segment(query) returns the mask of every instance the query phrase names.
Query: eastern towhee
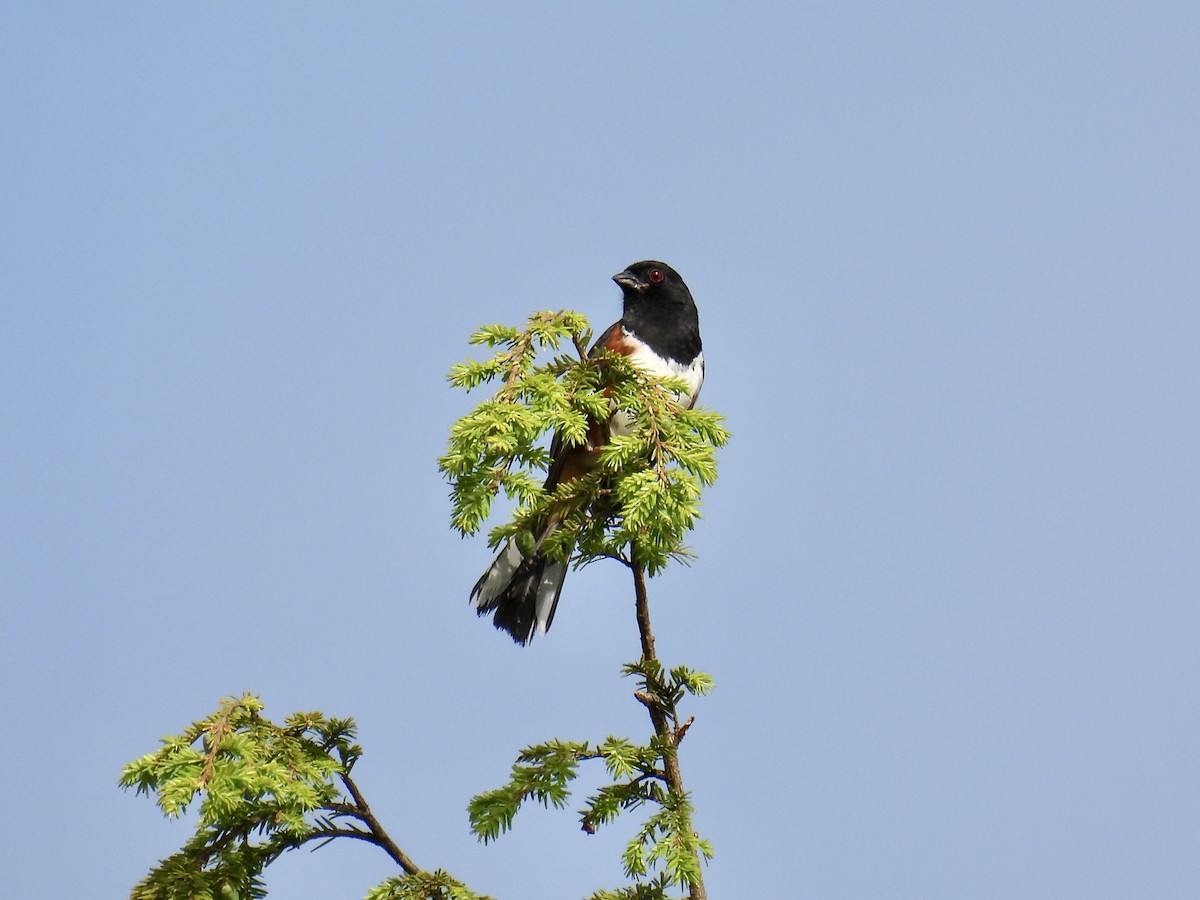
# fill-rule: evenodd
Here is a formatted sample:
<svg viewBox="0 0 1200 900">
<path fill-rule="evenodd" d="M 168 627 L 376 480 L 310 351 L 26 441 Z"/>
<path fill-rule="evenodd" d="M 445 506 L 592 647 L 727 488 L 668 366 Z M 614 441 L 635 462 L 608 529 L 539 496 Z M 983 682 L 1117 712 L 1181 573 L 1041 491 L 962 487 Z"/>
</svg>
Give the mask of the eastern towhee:
<svg viewBox="0 0 1200 900">
<path fill-rule="evenodd" d="M 634 364 L 657 377 L 683 379 L 688 391 L 679 401 L 690 409 L 697 400 L 704 377 L 704 361 L 696 307 L 689 289 L 676 271 L 662 262 L 647 260 L 634 263 L 612 278 L 623 291 L 623 316 L 600 336 L 590 352 L 594 356 L 604 349 L 628 356 Z M 518 644 L 527 644 L 535 632 L 545 633 L 551 625 L 567 569 L 567 563 L 538 552 L 546 536 L 558 526 L 553 517 L 535 528 L 532 555 L 524 556 L 515 538 L 510 539 L 471 591 L 471 603 L 480 616 L 494 611 L 494 626 L 509 633 Z M 582 476 L 594 463 L 596 447 L 566 443 L 556 434 L 551 446 L 551 461 L 544 487 L 547 492 Z M 607 428 L 590 427 L 589 433 L 624 434 L 630 430 L 629 418 L 618 409 L 607 422 Z"/>
</svg>

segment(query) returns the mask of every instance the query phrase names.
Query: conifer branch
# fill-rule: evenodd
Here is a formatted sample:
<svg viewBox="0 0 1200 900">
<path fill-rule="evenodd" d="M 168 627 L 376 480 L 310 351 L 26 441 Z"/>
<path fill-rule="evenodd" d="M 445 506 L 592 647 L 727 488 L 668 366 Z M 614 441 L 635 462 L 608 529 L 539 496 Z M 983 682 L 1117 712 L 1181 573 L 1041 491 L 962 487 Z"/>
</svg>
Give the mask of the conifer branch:
<svg viewBox="0 0 1200 900">
<path fill-rule="evenodd" d="M 678 743 L 691 724 L 692 718 L 678 731 L 669 724 L 676 716 L 673 702 L 668 706 L 661 697 L 642 691 L 636 695 L 647 709 L 656 734 L 661 743 L 665 779 L 670 793 L 685 801 L 680 804 L 682 828 L 687 836 L 693 837 L 690 808 L 686 801 L 686 794 L 678 758 Z M 642 649 L 642 661 L 647 671 L 656 668 L 658 663 L 651 623 L 645 573 L 635 555 L 631 562 L 635 593 L 636 616 Z M 696 852 L 695 879 L 688 882 L 689 900 L 708 900 L 702 874 L 700 854 Z"/>
<path fill-rule="evenodd" d="M 391 838 L 372 812 L 360 790 L 348 773 L 340 773 L 339 777 L 355 802 L 355 815 L 368 827 L 371 836 L 370 840 L 386 852 L 406 874 L 413 875 L 422 871 L 412 860 Z"/>
</svg>

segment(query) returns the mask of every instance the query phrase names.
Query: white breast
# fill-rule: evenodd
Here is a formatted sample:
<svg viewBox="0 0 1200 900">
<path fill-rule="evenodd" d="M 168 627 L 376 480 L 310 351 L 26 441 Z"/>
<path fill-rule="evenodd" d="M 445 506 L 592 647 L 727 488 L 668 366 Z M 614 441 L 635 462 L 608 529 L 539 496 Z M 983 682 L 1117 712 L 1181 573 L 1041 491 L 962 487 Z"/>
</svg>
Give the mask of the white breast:
<svg viewBox="0 0 1200 900">
<path fill-rule="evenodd" d="M 672 359 L 664 359 L 651 351 L 649 347 L 631 332 L 626 329 L 624 337 L 625 341 L 634 346 L 634 352 L 629 355 L 630 360 L 640 368 L 660 378 L 682 379 L 687 385 L 687 395 L 679 394 L 677 398 L 681 406 L 690 407 L 695 401 L 700 391 L 704 377 L 704 358 L 702 352 L 689 364 L 680 363 Z M 622 411 L 617 411 L 610 421 L 609 429 L 611 434 L 622 435 L 630 433 L 631 425 L 629 417 Z"/>
</svg>

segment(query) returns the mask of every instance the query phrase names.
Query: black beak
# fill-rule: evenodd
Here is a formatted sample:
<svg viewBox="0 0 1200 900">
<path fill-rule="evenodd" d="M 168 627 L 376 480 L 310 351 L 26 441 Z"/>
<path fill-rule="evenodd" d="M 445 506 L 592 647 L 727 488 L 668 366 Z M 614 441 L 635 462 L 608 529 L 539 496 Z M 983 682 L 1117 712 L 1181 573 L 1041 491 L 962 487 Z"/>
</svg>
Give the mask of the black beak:
<svg viewBox="0 0 1200 900">
<path fill-rule="evenodd" d="M 643 290 L 645 286 L 635 275 L 628 270 L 625 270 L 612 277 L 612 280 L 623 288 L 628 288 L 637 291 Z"/>
</svg>

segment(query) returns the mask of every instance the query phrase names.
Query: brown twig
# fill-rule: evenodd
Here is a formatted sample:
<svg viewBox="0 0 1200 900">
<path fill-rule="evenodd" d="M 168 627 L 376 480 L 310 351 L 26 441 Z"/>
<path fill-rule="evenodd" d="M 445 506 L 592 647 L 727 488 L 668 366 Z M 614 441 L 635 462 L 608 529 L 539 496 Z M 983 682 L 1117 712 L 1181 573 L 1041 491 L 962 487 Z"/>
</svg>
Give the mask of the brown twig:
<svg viewBox="0 0 1200 900">
<path fill-rule="evenodd" d="M 497 395 L 507 395 L 511 393 L 521 373 L 521 366 L 525 354 L 529 352 L 534 338 L 531 327 L 520 335 L 510 351 L 506 354 L 510 365 L 509 372 L 506 382 Z"/>
<path fill-rule="evenodd" d="M 691 719 L 677 731 L 670 726 L 668 714 L 660 699 L 646 692 L 637 691 L 634 696 L 646 706 L 656 733 L 663 747 L 664 776 L 669 791 L 677 797 L 682 798 L 686 796 L 679 764 L 677 748 L 678 743 L 691 724 Z M 643 662 L 658 661 L 655 652 L 655 641 L 651 627 L 645 572 L 638 559 L 635 551 L 631 549 L 630 567 L 632 571 L 635 588 L 636 615 L 642 649 Z M 688 883 L 689 900 L 708 900 L 701 869 L 703 860 L 697 859 L 697 881 Z M 683 828 L 691 831 L 690 815 L 686 815 Z"/>
<path fill-rule="evenodd" d="M 659 421 L 652 403 L 647 403 L 646 408 L 647 424 L 650 438 L 653 445 L 652 455 L 654 468 L 660 479 L 665 481 L 666 475 L 666 460 L 668 455 L 661 436 Z M 643 383 L 647 393 L 651 390 L 656 390 L 661 397 L 664 392 L 662 386 L 648 379 Z"/>
<path fill-rule="evenodd" d="M 224 702 L 218 716 L 201 734 L 207 738 L 204 756 L 205 762 L 201 773 L 197 781 L 197 789 L 201 790 L 205 788 L 212 778 L 223 737 L 235 730 L 228 725 L 234 711 L 245 704 L 241 701 Z"/>
<path fill-rule="evenodd" d="M 580 335 L 573 332 L 572 335 L 572 341 L 581 361 L 586 360 L 589 356 L 589 351 L 585 344 L 580 339 Z"/>
<path fill-rule="evenodd" d="M 352 814 L 366 825 L 370 832 L 370 837 L 363 837 L 358 834 L 344 834 L 338 836 L 356 837 L 373 842 L 387 853 L 406 874 L 413 875 L 418 874 L 422 871 L 390 837 L 373 814 L 360 790 L 348 774 L 342 773 L 340 777 L 354 801 L 354 805 Z"/>
<path fill-rule="evenodd" d="M 681 725 L 675 729 L 674 735 L 676 746 L 686 734 L 695 720 L 695 716 L 689 716 L 689 718 Z"/>
</svg>

